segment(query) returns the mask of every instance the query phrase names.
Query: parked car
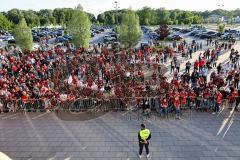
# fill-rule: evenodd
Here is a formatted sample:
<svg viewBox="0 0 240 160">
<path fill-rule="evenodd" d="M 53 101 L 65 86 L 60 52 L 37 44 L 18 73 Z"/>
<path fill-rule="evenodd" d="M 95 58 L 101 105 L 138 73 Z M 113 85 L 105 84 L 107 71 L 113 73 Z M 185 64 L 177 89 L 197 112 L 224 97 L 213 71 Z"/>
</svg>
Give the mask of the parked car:
<svg viewBox="0 0 240 160">
<path fill-rule="evenodd" d="M 181 29 L 176 27 L 173 27 L 172 30 L 175 31 L 181 31 Z"/>
<path fill-rule="evenodd" d="M 218 38 L 222 36 L 222 34 L 220 33 L 213 33 L 215 34 L 211 34 L 209 35 L 213 38 Z"/>
<path fill-rule="evenodd" d="M 92 31 L 96 34 L 98 34 L 102 33 L 98 30 Z"/>
<path fill-rule="evenodd" d="M 12 39 L 8 41 L 8 44 L 16 44 L 16 43 L 15 39 Z"/>
<path fill-rule="evenodd" d="M 206 34 L 211 35 L 218 33 L 213 31 L 209 31 L 207 32 L 206 33 Z"/>
<path fill-rule="evenodd" d="M 172 35 L 167 38 L 170 40 L 174 40 L 178 41 L 182 39 L 184 39 L 179 35 Z"/>
<path fill-rule="evenodd" d="M 70 41 L 72 40 L 72 36 L 66 35 L 62 36 Z"/>
<path fill-rule="evenodd" d="M 116 41 L 116 38 L 108 35 L 107 35 L 103 37 L 104 42 L 111 42 Z"/>
<path fill-rule="evenodd" d="M 8 41 L 14 39 L 14 37 L 12 36 L 3 36 L 3 41 Z"/>
<path fill-rule="evenodd" d="M 141 50 L 142 50 L 150 45 L 146 42 L 143 43 L 142 42 L 140 46 Z"/>
<path fill-rule="evenodd" d="M 194 34 L 194 38 L 199 38 L 202 34 L 203 33 L 199 33 L 195 35 Z"/>
<path fill-rule="evenodd" d="M 146 34 L 150 35 L 151 34 L 155 32 L 153 31 L 149 29 L 150 30 L 147 30 Z"/>
<path fill-rule="evenodd" d="M 91 33 L 91 37 L 94 37 L 96 34 L 92 32 Z"/>
<path fill-rule="evenodd" d="M 189 36 L 196 36 L 194 35 L 199 34 L 199 31 L 193 31 L 191 32 L 190 32 Z"/>
<path fill-rule="evenodd" d="M 118 38 L 116 33 L 110 33 L 109 36 L 115 38 L 117 41 Z"/>
<path fill-rule="evenodd" d="M 104 30 L 106 29 L 102 28 L 100 29 L 99 30 L 99 31 L 104 32 L 106 31 Z"/>
<path fill-rule="evenodd" d="M 207 39 L 212 38 L 214 37 L 208 34 L 202 34 L 198 37 L 201 39 Z"/>
<path fill-rule="evenodd" d="M 159 39 L 159 35 L 157 33 L 153 33 L 149 35 L 149 38 L 152 39 L 156 40 Z"/>
<path fill-rule="evenodd" d="M 33 42 L 40 42 L 40 37 L 35 35 L 34 37 L 33 35 Z"/>
<path fill-rule="evenodd" d="M 183 29 L 179 32 L 184 33 L 188 33 L 192 30 L 188 29 Z"/>
<path fill-rule="evenodd" d="M 232 29 L 233 30 L 229 29 L 224 31 L 226 32 L 224 33 L 237 34 L 239 31 Z"/>
<path fill-rule="evenodd" d="M 226 33 L 220 37 L 222 40 L 230 40 L 228 39 L 236 38 L 236 35 L 234 34 L 228 33 Z"/>
<path fill-rule="evenodd" d="M 46 36 L 42 33 L 40 31 L 37 35 L 37 36 L 42 37 Z"/>
<path fill-rule="evenodd" d="M 69 40 L 63 37 L 58 37 L 55 39 L 55 43 L 64 43 L 69 42 Z"/>
</svg>

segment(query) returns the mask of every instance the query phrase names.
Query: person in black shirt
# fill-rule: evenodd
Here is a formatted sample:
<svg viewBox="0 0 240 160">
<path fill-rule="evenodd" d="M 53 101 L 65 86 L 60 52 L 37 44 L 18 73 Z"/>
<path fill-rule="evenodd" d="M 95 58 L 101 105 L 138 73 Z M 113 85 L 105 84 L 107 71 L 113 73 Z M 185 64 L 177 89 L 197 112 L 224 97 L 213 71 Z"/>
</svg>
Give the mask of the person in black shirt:
<svg viewBox="0 0 240 160">
<path fill-rule="evenodd" d="M 186 73 L 189 73 L 191 65 L 190 61 L 189 60 L 186 64 Z"/>
<path fill-rule="evenodd" d="M 234 87 L 238 89 L 239 80 L 240 76 L 239 72 L 236 72 L 234 78 Z"/>
<path fill-rule="evenodd" d="M 235 111 L 238 111 L 238 107 L 240 103 L 240 89 L 238 89 L 238 97 L 236 99 Z"/>
</svg>

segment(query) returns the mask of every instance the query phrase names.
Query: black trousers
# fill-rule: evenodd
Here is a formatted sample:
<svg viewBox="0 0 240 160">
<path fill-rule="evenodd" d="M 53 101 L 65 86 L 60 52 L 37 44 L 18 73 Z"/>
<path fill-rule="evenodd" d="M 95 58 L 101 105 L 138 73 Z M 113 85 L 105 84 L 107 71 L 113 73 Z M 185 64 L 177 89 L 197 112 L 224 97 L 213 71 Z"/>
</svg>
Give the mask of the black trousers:
<svg viewBox="0 0 240 160">
<path fill-rule="evenodd" d="M 238 106 L 240 103 L 240 97 L 237 97 L 236 101 L 235 110 L 238 111 Z"/>
<path fill-rule="evenodd" d="M 145 144 L 143 143 L 139 143 L 139 155 L 142 155 L 143 148 L 145 145 L 146 153 L 149 154 L 149 147 L 148 149 L 149 143 Z"/>
<path fill-rule="evenodd" d="M 239 80 L 234 80 L 234 84 L 235 88 L 239 89 L 238 88 Z"/>
</svg>

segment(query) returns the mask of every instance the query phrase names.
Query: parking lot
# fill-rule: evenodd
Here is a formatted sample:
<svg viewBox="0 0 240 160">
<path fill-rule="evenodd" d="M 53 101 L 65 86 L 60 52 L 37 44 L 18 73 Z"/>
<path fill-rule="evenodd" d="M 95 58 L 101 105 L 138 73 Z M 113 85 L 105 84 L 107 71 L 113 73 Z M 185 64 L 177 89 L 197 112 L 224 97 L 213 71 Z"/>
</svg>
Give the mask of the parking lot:
<svg viewBox="0 0 240 160">
<path fill-rule="evenodd" d="M 226 34 L 220 35 L 218 34 L 216 26 L 212 25 L 213 26 L 209 25 L 203 30 L 204 29 L 199 29 L 192 27 L 172 26 L 171 28 L 170 34 L 167 39 L 176 40 L 184 39 L 187 43 L 189 43 L 193 40 L 194 40 L 199 43 L 204 43 L 206 38 L 211 38 L 211 36 L 214 40 L 216 38 L 220 39 L 223 38 L 223 39 L 234 34 L 234 37 L 239 38 L 240 34 L 239 29 L 239 27 L 235 27 L 235 29 L 232 29 L 230 34 L 226 28 Z M 71 36 L 64 34 L 64 32 L 61 28 L 57 29 L 49 28 L 50 29 L 43 28 L 41 29 L 34 29 L 32 33 L 35 44 L 39 44 L 37 43 L 41 41 L 40 40 L 48 38 L 48 44 L 64 43 L 69 41 L 71 40 Z M 113 27 L 105 27 L 105 29 L 97 28 L 95 28 L 91 29 L 91 36 L 90 45 L 101 43 L 104 43 L 112 41 L 114 42 L 118 41 L 117 35 L 113 30 L 112 32 Z M 142 37 L 137 45 L 139 48 L 141 43 L 148 43 L 150 39 L 151 40 L 154 41 L 154 39 L 158 37 L 157 33 L 153 31 L 159 27 L 154 26 L 156 27 L 144 27 L 148 30 L 146 32 L 144 31 Z M 0 36 L 1 42 L 1 46 L 5 46 L 8 43 L 14 43 L 13 37 L 10 33 L 6 32 L 6 35 L 4 35 Z M 163 43 L 165 43 L 171 45 L 172 43 L 171 41 L 167 41 Z M 184 29 L 187 28 L 189 29 Z"/>
</svg>

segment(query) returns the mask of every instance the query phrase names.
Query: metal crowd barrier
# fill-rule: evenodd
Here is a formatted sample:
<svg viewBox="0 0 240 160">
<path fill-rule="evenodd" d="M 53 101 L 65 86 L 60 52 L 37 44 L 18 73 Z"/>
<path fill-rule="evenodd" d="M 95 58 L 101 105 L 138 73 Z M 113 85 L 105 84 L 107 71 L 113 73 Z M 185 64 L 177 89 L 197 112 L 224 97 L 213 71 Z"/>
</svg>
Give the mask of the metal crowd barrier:
<svg viewBox="0 0 240 160">
<path fill-rule="evenodd" d="M 55 110 L 57 107 L 57 101 L 54 99 L 32 99 L 26 100 L 24 101 L 19 99 L 19 100 L 4 99 L 0 99 L 0 111 L 3 112 L 16 112 L 21 110 L 22 111 L 33 112 L 49 110 Z"/>
<path fill-rule="evenodd" d="M 122 104 L 120 99 L 101 99 L 90 98 L 86 99 L 77 99 L 68 106 L 69 110 L 74 112 L 87 111 L 96 112 L 101 111 L 118 110 L 122 110 L 124 108 Z"/>
<path fill-rule="evenodd" d="M 82 112 L 87 111 L 92 112 L 120 110 L 132 110 L 141 108 L 142 98 L 146 99 L 149 101 L 150 109 L 158 111 L 157 110 L 161 109 L 159 99 L 155 97 L 129 97 L 124 99 L 118 98 L 112 98 L 108 99 L 108 98 L 103 99 L 91 98 L 80 98 L 72 100 L 66 99 L 68 100 L 62 100 L 53 98 L 51 99 L 32 99 L 24 101 L 22 100 L 14 100 L 0 99 L 0 112 L 13 112 L 22 111 L 31 112 L 48 111 L 46 110 L 52 111 L 61 110 L 73 112 Z M 232 108 L 234 107 L 236 102 L 230 102 L 226 99 L 224 99 L 222 105 L 222 107 L 228 108 Z M 196 107 L 191 108 L 196 110 Z M 194 106 L 196 105 L 194 102 Z"/>
<path fill-rule="evenodd" d="M 0 112 L 15 112 L 19 111 L 34 112 L 50 110 L 50 111 L 61 110 L 69 111 L 74 112 L 90 111 L 93 112 L 103 111 L 114 110 L 120 110 L 124 109 L 124 105 L 122 100 L 120 99 L 102 99 L 90 98 L 80 99 L 81 98 L 74 100 L 63 100 L 65 101 L 58 99 L 32 99 L 24 101 L 22 100 L 14 100 L 0 99 Z"/>
</svg>

